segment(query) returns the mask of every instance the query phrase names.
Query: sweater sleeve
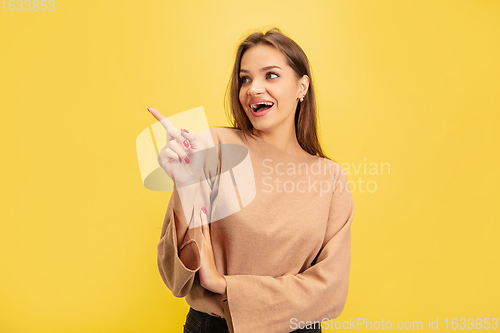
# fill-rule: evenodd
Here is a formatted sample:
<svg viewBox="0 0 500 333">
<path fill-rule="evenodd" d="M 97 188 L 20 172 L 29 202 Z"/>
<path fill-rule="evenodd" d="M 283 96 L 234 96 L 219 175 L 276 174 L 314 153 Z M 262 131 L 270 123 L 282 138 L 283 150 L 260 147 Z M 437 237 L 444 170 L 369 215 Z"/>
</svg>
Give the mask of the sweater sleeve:
<svg viewBox="0 0 500 333">
<path fill-rule="evenodd" d="M 171 195 L 163 224 L 160 241 L 157 245 L 157 262 L 160 274 L 164 283 L 172 292 L 175 297 L 185 297 L 189 292 L 193 284 L 196 271 L 200 268 L 201 264 L 200 257 L 200 250 L 196 238 L 188 240 L 182 246 L 183 262 L 179 255 L 177 240 L 177 233 L 175 224 L 175 220 L 184 214 L 179 214 L 174 211 L 174 206 L 175 200 L 179 200 L 176 190 Z M 195 236 L 199 230 L 195 230 Z M 186 218 L 180 217 L 184 220 Z"/>
<path fill-rule="evenodd" d="M 215 177 L 219 176 L 218 155 L 215 149 L 213 140 L 218 143 L 215 133 L 211 130 L 200 134 L 200 139 L 204 140 L 208 153 L 204 154 L 205 165 L 202 171 L 204 175 L 200 183 L 194 185 L 196 192 L 194 202 L 190 204 L 187 218 L 182 207 L 178 190 L 174 183 L 174 190 L 171 195 L 163 223 L 160 239 L 157 245 L 157 264 L 162 280 L 175 297 L 185 297 L 190 291 L 193 285 L 196 273 L 201 267 L 200 253 L 203 237 L 201 227 L 201 221 L 197 221 L 201 207 L 206 207 L 209 212 L 213 200 Z M 190 239 L 184 241 L 180 248 L 178 247 L 176 222 L 181 224 L 193 226 L 190 231 Z"/>
<path fill-rule="evenodd" d="M 325 236 L 321 249 L 310 268 L 296 275 L 286 275 L 275 278 L 270 276 L 244 275 L 223 275 L 227 282 L 227 301 L 223 302 L 225 316 L 233 333 L 266 332 L 287 333 L 316 321 L 320 322 L 338 317 L 342 312 L 347 296 L 349 271 L 350 267 L 350 229 L 354 214 L 354 200 L 344 172 L 341 168 L 332 197 Z"/>
</svg>

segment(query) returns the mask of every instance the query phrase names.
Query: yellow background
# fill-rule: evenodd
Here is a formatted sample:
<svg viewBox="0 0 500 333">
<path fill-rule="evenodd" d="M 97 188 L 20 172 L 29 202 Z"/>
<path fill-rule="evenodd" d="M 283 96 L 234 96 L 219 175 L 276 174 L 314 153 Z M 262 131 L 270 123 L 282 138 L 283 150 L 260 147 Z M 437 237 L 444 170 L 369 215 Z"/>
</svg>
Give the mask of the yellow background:
<svg viewBox="0 0 500 333">
<path fill-rule="evenodd" d="M 327 154 L 343 166 L 390 163 L 390 174 L 349 173 L 348 180 L 377 183 L 374 193 L 353 189 L 356 209 L 352 230 L 352 260 L 349 296 L 340 320 L 363 318 L 373 321 L 424 321 L 439 319 L 444 332 L 444 318 L 500 318 L 499 251 L 498 167 L 500 104 L 500 2 L 492 0 L 404 1 L 395 0 L 337 1 L 67 1 L 57 0 L 55 12 L 0 11 L 0 97 L 2 148 L 2 197 L 0 245 L 0 332 L 181 332 L 188 306 L 183 299 L 175 299 L 161 280 L 156 264 L 156 248 L 170 193 L 148 191 L 141 182 L 135 147 L 136 135 L 156 121 L 145 109 L 151 105 L 167 116 L 203 105 L 210 126 L 227 126 L 222 100 L 238 41 L 251 31 L 277 26 L 300 44 L 311 61 L 320 109 L 321 142 Z"/>
</svg>

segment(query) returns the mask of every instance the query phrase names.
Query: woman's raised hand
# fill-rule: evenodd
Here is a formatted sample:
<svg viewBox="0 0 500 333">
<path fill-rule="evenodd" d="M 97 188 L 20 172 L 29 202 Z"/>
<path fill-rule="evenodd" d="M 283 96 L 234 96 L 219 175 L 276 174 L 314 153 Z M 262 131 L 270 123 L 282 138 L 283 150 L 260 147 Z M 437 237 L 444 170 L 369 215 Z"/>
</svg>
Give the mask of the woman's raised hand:
<svg viewBox="0 0 500 333">
<path fill-rule="evenodd" d="M 177 187 L 190 184 L 197 183 L 201 178 L 201 171 L 203 162 L 199 154 L 192 154 L 202 149 L 201 144 L 197 139 L 195 133 L 184 130 L 180 131 L 166 118 L 158 111 L 150 107 L 147 110 L 163 125 L 167 133 L 167 143 L 160 151 L 158 158 L 158 163 L 175 183 Z"/>
</svg>

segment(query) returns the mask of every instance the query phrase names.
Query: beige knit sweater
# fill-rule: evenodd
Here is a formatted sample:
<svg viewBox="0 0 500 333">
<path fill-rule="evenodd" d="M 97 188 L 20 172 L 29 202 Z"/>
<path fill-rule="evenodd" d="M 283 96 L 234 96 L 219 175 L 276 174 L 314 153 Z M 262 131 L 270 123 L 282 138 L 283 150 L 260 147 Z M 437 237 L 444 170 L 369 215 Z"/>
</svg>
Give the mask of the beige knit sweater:
<svg viewBox="0 0 500 333">
<path fill-rule="evenodd" d="M 354 203 L 344 170 L 336 162 L 316 156 L 294 156 L 260 138 L 245 138 L 239 129 L 212 127 L 208 132 L 212 137 L 216 152 L 213 163 L 204 170 L 205 178 L 198 186 L 198 200 L 193 204 L 180 205 L 180 193 L 176 187 L 170 199 L 157 248 L 159 272 L 164 282 L 176 297 L 185 297 L 188 304 L 196 310 L 225 318 L 231 333 L 246 333 L 265 332 L 288 333 L 309 322 L 330 320 L 339 316 L 346 302 L 350 262 L 350 229 L 354 213 Z M 183 242 L 179 256 L 175 219 L 195 226 L 202 205 L 207 208 L 213 251 L 217 270 L 227 280 L 227 299 L 202 287 L 197 273 L 200 267 L 201 228 L 195 227 L 194 239 Z"/>
</svg>

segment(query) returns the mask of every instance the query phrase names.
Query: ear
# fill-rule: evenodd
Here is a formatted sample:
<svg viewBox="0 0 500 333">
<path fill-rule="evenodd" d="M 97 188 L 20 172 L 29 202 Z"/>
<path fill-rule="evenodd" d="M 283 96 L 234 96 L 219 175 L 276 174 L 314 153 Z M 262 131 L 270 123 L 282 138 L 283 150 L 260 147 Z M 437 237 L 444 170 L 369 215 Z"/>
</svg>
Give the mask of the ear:
<svg viewBox="0 0 500 333">
<path fill-rule="evenodd" d="M 303 77 L 299 80 L 300 92 L 300 96 L 305 96 L 307 93 L 310 81 L 309 77 L 307 75 L 303 75 Z"/>
</svg>

